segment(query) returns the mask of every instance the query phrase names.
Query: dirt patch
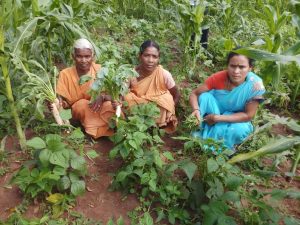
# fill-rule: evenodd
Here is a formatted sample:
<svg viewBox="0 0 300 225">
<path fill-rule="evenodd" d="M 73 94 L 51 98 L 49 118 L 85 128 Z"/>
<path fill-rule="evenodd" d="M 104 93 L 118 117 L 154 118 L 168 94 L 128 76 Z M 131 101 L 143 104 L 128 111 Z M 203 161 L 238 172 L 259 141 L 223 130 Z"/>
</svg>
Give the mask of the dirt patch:
<svg viewBox="0 0 300 225">
<path fill-rule="evenodd" d="M 116 172 L 121 165 L 121 160 L 110 160 L 108 156 L 110 150 L 113 146 L 113 143 L 106 138 L 101 138 L 92 148 L 97 151 L 100 156 L 93 161 L 88 159 L 88 174 L 85 181 L 86 182 L 87 190 L 84 195 L 77 198 L 76 201 L 76 205 L 73 209 L 88 218 L 100 220 L 106 224 L 111 217 L 116 219 L 122 216 L 126 224 L 130 225 L 130 220 L 127 213 L 139 205 L 139 203 L 135 195 L 129 195 L 125 197 L 119 192 L 108 190 L 112 181 L 112 174 Z M 0 220 L 6 220 L 10 214 L 14 212 L 14 208 L 22 202 L 23 196 L 22 194 L 16 186 L 10 186 L 9 182 L 14 172 L 19 169 L 23 162 L 22 158 L 26 158 L 26 156 L 19 151 L 19 147 L 16 142 L 17 138 L 9 137 L 6 143 L 6 150 L 10 152 L 7 160 L 10 163 L 1 166 L 8 168 L 8 172 L 4 176 L 0 177 Z M 42 216 L 45 205 L 41 204 L 41 201 L 36 201 L 31 203 L 26 212 L 25 217 L 30 218 Z"/>
<path fill-rule="evenodd" d="M 112 179 L 112 175 L 121 165 L 121 160 L 115 160 L 111 161 L 108 157 L 109 151 L 113 146 L 112 142 L 110 142 L 107 138 L 103 138 L 93 147 L 101 156 L 96 159 L 94 163 L 89 162 L 88 171 L 88 177 L 86 180 L 86 184 L 89 190 L 82 196 L 77 199 L 77 203 L 74 209 L 89 218 L 101 220 L 106 223 L 111 217 L 118 219 L 121 215 L 124 219 L 126 224 L 130 224 L 130 221 L 127 215 L 127 213 L 133 209 L 138 206 L 138 201 L 135 195 L 129 195 L 125 198 L 123 198 L 122 193 L 114 191 L 115 192 L 109 191 L 109 187 L 111 183 Z"/>
</svg>

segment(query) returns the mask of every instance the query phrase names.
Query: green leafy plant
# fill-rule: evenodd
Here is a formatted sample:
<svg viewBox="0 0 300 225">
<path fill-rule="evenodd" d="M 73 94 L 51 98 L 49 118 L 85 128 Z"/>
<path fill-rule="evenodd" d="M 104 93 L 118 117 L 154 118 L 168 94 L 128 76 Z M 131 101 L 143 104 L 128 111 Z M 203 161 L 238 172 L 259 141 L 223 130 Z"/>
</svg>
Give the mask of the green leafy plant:
<svg viewBox="0 0 300 225">
<path fill-rule="evenodd" d="M 11 182 L 18 185 L 21 190 L 27 195 L 33 197 L 33 198 L 39 194 L 51 194 L 58 191 L 75 196 L 83 194 L 85 190 L 85 182 L 81 179 L 86 173 L 86 162 L 83 156 L 79 156 L 74 150 L 68 148 L 62 141 L 60 136 L 53 134 L 47 134 L 44 140 L 38 137 L 33 138 L 27 142 L 27 146 L 33 149 L 34 161 L 29 161 L 22 166 L 12 179 Z"/>
<path fill-rule="evenodd" d="M 115 174 L 112 186 L 114 188 L 121 188 L 126 191 L 139 193 L 141 195 L 140 199 L 143 206 L 140 210 L 143 212 L 150 212 L 152 206 L 156 203 L 162 205 L 154 210 L 158 213 L 157 223 L 166 217 L 172 225 L 177 220 L 183 222 L 189 220 L 189 213 L 181 206 L 180 202 L 186 200 L 189 192 L 185 189 L 182 181 L 174 176 L 174 172 L 178 169 L 183 170 L 189 180 L 191 180 L 196 170 L 195 165 L 188 159 L 176 162 L 171 153 L 167 151 L 162 151 L 160 148 L 163 142 L 160 137 L 158 129 L 155 124 L 155 118 L 159 115 L 159 110 L 154 104 L 136 105 L 130 109 L 130 114 L 126 120 L 120 120 L 117 132 L 112 138 L 115 146 L 110 152 L 110 157 L 114 158 L 118 156 L 124 160 L 124 166 Z"/>
<path fill-rule="evenodd" d="M 96 78 L 93 83 L 89 92 L 93 101 L 103 92 L 111 96 L 113 101 L 120 101 L 120 97 L 125 95 L 128 91 L 129 87 L 129 82 L 130 78 L 138 76 L 138 73 L 130 66 L 125 64 L 118 67 L 112 62 L 106 64 L 106 67 L 102 67 L 96 74 Z M 85 75 L 80 78 L 80 84 L 84 83 L 91 79 L 90 75 Z M 121 111 L 121 106 L 122 105 L 118 104 L 116 111 L 117 118 L 120 117 Z"/>
</svg>

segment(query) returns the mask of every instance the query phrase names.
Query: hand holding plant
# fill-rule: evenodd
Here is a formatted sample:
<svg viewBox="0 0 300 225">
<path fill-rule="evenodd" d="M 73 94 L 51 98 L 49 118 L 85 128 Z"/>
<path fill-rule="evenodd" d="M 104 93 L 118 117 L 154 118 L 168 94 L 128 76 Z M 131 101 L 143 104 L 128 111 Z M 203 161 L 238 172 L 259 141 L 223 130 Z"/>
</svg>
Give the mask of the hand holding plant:
<svg viewBox="0 0 300 225">
<path fill-rule="evenodd" d="M 201 118 L 200 111 L 201 110 L 197 109 L 193 111 L 191 115 L 191 117 L 195 117 L 197 120 L 197 125 L 200 125 L 201 123 Z"/>
<path fill-rule="evenodd" d="M 92 85 L 89 93 L 93 102 L 97 98 L 103 93 L 110 96 L 114 108 L 116 108 L 116 113 L 118 119 L 121 113 L 121 104 L 119 104 L 121 95 L 122 97 L 128 92 L 129 88 L 128 81 L 133 77 L 137 77 L 138 73 L 129 65 L 125 64 L 118 66 L 113 63 L 108 63 L 97 72 L 96 77 Z M 80 84 L 84 83 L 91 79 L 90 75 L 86 75 L 81 77 Z"/>
</svg>

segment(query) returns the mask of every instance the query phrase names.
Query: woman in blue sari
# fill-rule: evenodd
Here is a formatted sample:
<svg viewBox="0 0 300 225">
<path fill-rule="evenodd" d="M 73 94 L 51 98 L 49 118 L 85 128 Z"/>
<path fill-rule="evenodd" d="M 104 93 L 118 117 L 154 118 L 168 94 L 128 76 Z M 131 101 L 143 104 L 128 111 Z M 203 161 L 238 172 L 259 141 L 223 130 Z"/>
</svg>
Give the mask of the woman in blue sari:
<svg viewBox="0 0 300 225">
<path fill-rule="evenodd" d="M 215 140 L 222 141 L 227 148 L 234 150 L 234 146 L 243 142 L 253 130 L 252 119 L 255 115 L 260 102 L 263 100 L 263 94 L 266 92 L 261 78 L 251 71 L 253 66 L 253 60 L 243 55 L 232 52 L 230 52 L 227 59 L 227 70 L 217 72 L 206 79 L 204 84 L 193 90 L 189 99 L 192 109 L 192 113 L 198 120 L 200 124 L 201 117 L 203 121 L 200 126 L 200 130 L 193 133 L 193 136 L 205 139 L 211 138 Z"/>
</svg>

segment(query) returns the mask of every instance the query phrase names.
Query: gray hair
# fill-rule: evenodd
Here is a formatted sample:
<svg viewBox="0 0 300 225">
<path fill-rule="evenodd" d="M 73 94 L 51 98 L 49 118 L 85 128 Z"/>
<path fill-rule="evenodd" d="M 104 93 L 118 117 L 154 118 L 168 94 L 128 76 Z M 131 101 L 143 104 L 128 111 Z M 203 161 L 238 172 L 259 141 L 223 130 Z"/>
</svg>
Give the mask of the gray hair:
<svg viewBox="0 0 300 225">
<path fill-rule="evenodd" d="M 84 38 L 79 38 L 81 39 L 77 39 L 74 43 L 73 50 L 73 54 L 75 53 L 75 49 L 89 49 L 91 50 L 93 55 L 94 55 L 94 49 L 91 43 L 91 42 Z"/>
</svg>

